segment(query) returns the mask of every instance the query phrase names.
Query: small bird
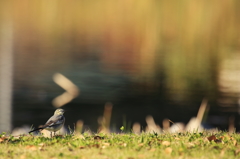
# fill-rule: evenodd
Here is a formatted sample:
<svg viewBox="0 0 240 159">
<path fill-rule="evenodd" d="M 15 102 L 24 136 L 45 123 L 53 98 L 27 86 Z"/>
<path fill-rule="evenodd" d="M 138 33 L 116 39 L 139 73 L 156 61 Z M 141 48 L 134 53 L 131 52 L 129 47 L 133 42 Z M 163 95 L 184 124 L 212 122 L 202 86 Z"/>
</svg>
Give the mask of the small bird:
<svg viewBox="0 0 240 159">
<path fill-rule="evenodd" d="M 33 130 L 29 131 L 29 133 L 39 130 L 45 129 L 51 132 L 51 136 L 52 138 L 52 133 L 53 131 L 55 136 L 55 132 L 61 129 L 64 124 L 65 120 L 65 117 L 63 115 L 65 111 L 64 109 L 57 109 L 56 111 L 55 109 L 54 115 L 50 118 L 49 119 L 45 124 L 46 125 L 40 126 L 40 127 Z"/>
</svg>

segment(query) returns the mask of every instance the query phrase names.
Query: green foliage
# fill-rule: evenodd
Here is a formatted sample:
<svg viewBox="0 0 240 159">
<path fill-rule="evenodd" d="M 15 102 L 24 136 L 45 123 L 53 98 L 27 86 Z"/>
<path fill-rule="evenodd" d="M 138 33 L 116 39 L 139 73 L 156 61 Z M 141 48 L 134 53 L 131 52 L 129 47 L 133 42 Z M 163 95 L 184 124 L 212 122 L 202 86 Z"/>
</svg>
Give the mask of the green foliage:
<svg viewBox="0 0 240 159">
<path fill-rule="evenodd" d="M 124 126 L 120 127 L 120 130 L 123 131 L 124 131 Z"/>
<path fill-rule="evenodd" d="M 239 147 L 240 138 L 239 134 L 232 134 L 230 135 L 226 132 L 219 132 L 215 134 L 209 133 L 210 132 L 192 133 L 187 132 L 185 133 L 168 134 L 170 133 L 158 134 L 157 133 L 151 134 L 144 133 L 137 135 L 132 133 L 126 134 L 123 133 L 119 134 L 114 133 L 110 134 L 96 134 L 92 135 L 88 133 L 84 133 L 83 135 L 75 135 L 73 134 L 62 136 L 61 135 L 50 138 L 39 136 L 24 135 L 16 137 L 14 136 L 8 136 L 5 134 L 0 134 L 0 153 L 2 158 L 31 158 L 35 159 L 42 158 L 86 158 L 90 159 L 99 158 L 114 158 L 118 159 L 131 158 L 133 159 L 138 158 L 193 158 L 240 158 L 240 145 Z"/>
</svg>

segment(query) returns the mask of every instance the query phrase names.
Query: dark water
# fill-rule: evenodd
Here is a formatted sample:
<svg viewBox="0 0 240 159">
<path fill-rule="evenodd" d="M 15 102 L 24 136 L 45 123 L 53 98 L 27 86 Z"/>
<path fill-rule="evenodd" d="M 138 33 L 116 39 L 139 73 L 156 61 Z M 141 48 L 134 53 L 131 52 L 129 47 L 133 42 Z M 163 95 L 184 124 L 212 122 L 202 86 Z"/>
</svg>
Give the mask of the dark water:
<svg viewBox="0 0 240 159">
<path fill-rule="evenodd" d="M 213 81 L 202 87 L 202 83 L 188 79 L 190 87 L 187 89 L 171 89 L 165 85 L 167 78 L 164 74 L 164 70 L 159 70 L 158 76 L 152 82 L 133 79 L 133 74 L 128 74 L 121 70 L 116 70 L 108 72 L 102 69 L 99 61 L 95 59 L 90 62 L 81 64 L 71 63 L 63 63 L 54 67 L 44 66 L 49 68 L 41 71 L 42 67 L 38 67 L 33 63 L 28 63 L 28 69 L 24 70 L 15 66 L 15 75 L 13 93 L 13 126 L 16 127 L 24 125 L 33 125 L 37 126 L 46 122 L 48 118 L 52 115 L 55 109 L 52 104 L 52 100 L 56 97 L 62 94 L 65 90 L 53 82 L 52 75 L 57 72 L 60 72 L 80 88 L 80 95 L 67 104 L 62 107 L 68 111 L 65 113 L 66 119 L 66 125 L 72 127 L 79 119 L 84 121 L 85 128 L 96 132 L 98 127 L 98 118 L 103 115 L 104 109 L 104 105 L 108 102 L 113 103 L 110 128 L 117 131 L 123 125 L 127 125 L 129 130 L 134 122 L 139 122 L 144 129 L 146 125 L 145 119 L 147 115 L 153 116 L 155 122 L 161 126 L 163 119 L 167 118 L 174 122 L 184 122 L 185 124 L 193 117 L 197 115 L 200 106 L 203 98 L 208 99 L 208 107 L 203 118 L 203 122 L 207 128 L 217 127 L 223 130 L 228 130 L 229 116 L 234 116 L 236 129 L 239 130 L 238 117 L 238 108 L 237 101 L 238 97 L 233 95 L 223 94 L 220 92 L 217 85 L 211 85 L 217 82 L 217 78 L 213 76 Z M 236 100 L 231 104 L 222 104 L 217 101 L 222 98 Z M 37 65 L 44 64 L 44 63 L 38 61 Z"/>
</svg>

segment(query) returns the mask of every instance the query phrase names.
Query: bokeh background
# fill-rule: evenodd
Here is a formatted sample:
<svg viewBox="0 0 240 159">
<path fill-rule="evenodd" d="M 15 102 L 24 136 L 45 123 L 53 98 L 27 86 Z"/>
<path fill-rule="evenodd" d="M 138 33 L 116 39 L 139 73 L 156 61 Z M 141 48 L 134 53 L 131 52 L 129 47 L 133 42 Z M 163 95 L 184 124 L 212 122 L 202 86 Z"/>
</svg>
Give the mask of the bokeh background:
<svg viewBox="0 0 240 159">
<path fill-rule="evenodd" d="M 5 119 L 9 117 L 10 125 L 4 131 L 24 125 L 41 125 L 52 115 L 55 108 L 52 103 L 53 99 L 66 91 L 53 81 L 54 73 L 61 73 L 79 88 L 79 95 L 62 107 L 67 110 L 66 115 L 66 125 L 72 127 L 79 120 L 83 121 L 86 128 L 97 131 L 99 125 L 98 118 L 103 115 L 105 105 L 112 102 L 110 128 L 117 131 L 123 125 L 130 128 L 134 122 L 139 122 L 142 126 L 146 125 L 145 117 L 150 114 L 158 124 L 162 127 L 162 120 L 167 118 L 174 122 L 188 122 L 190 118 L 196 115 L 203 98 L 208 99 L 208 106 L 204 114 L 203 122 L 206 127 L 216 127 L 227 131 L 229 124 L 229 118 L 234 119 L 234 125 L 238 132 L 239 128 L 240 68 L 240 20 L 239 16 L 240 0 L 225 0 L 199 1 L 185 0 L 181 1 L 165 0 L 158 1 L 154 0 L 122 0 L 115 1 L 107 0 L 97 1 L 81 0 L 57 1 L 53 0 L 47 1 L 17 0 L 19 1 L 0 1 L 0 59 L 0 89 L 1 125 L 6 124 Z M 8 105 L 11 111 L 6 111 Z"/>
</svg>

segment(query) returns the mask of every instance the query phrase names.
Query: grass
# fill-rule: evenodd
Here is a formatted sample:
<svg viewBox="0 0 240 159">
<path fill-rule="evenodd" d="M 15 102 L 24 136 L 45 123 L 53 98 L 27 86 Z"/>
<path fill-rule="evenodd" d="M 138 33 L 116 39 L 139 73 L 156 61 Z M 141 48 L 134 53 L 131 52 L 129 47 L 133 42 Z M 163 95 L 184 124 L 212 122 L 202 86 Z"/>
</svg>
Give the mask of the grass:
<svg viewBox="0 0 240 159">
<path fill-rule="evenodd" d="M 227 132 L 218 132 L 214 134 L 208 132 L 196 133 L 190 133 L 186 132 L 184 133 L 180 133 L 172 134 L 168 133 L 160 134 L 149 134 L 143 133 L 139 135 L 130 133 L 124 134 L 118 134 L 114 133 L 110 134 L 97 134 L 93 135 L 86 133 L 82 135 L 74 135 L 74 134 L 62 136 L 56 136 L 52 138 L 48 138 L 41 136 L 37 136 L 25 135 L 16 137 L 3 134 L 0 135 L 0 158 L 18 158 L 22 159 L 29 158 L 35 159 L 44 158 L 49 158 L 53 159 L 62 158 L 91 159 L 126 159 L 165 158 L 163 159 L 172 158 L 184 158 L 188 159 L 199 158 L 240 158 L 240 148 L 239 144 L 240 140 L 240 135 L 236 133 L 230 134 Z"/>
</svg>

